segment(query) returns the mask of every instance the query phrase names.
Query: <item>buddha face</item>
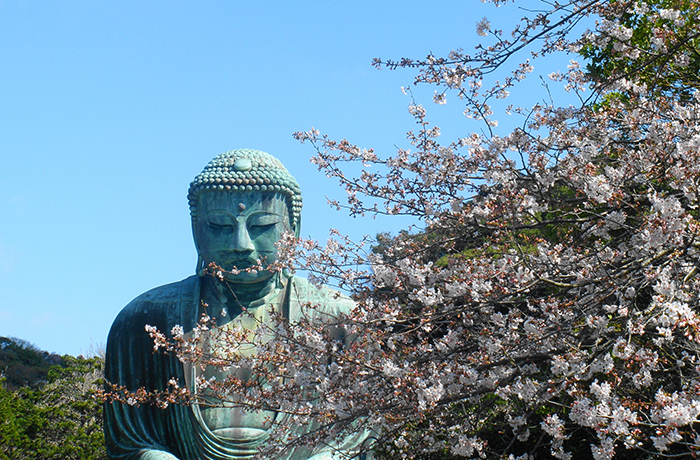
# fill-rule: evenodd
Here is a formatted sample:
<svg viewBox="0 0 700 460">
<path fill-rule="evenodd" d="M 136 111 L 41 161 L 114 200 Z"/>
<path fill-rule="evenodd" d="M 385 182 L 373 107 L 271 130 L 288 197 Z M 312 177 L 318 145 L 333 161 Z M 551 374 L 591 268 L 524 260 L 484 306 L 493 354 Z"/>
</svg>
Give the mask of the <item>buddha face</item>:
<svg viewBox="0 0 700 460">
<path fill-rule="evenodd" d="M 274 273 L 265 268 L 277 261 L 278 253 L 275 244 L 284 233 L 291 230 L 289 212 L 285 196 L 279 193 L 208 191 L 201 194 L 198 201 L 198 214 L 193 230 L 198 252 L 206 267 L 213 263 L 225 270 L 224 278 L 231 282 L 247 284 L 260 282 L 270 279 Z M 259 265 L 264 269 L 250 269 Z"/>
</svg>

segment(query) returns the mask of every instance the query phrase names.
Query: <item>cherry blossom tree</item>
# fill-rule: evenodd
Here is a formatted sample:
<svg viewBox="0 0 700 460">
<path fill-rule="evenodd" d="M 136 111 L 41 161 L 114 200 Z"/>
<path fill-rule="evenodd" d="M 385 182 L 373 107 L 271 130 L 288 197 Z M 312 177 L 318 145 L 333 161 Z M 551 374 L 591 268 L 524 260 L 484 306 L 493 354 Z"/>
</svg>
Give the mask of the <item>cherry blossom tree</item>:
<svg viewBox="0 0 700 460">
<path fill-rule="evenodd" d="M 406 147 L 386 155 L 310 130 L 295 135 L 317 151 L 313 161 L 347 190 L 348 202 L 333 202 L 353 214 L 413 215 L 423 224 L 421 230 L 383 239 L 380 250 L 336 235 L 323 247 L 308 241 L 283 245 L 289 257 L 280 257 L 280 265 L 296 259 L 320 283 L 332 282 L 351 292 L 358 306 L 351 316 L 328 319 L 328 324 L 278 322 L 266 332 L 229 337 L 231 345 L 253 342 L 258 348 L 254 357 L 203 351 L 195 339 L 173 331 L 151 331 L 157 345 L 203 365 L 250 367 L 258 379 L 202 382 L 218 395 L 243 394 L 251 408 L 272 408 L 292 414 L 294 423 L 319 420 L 318 438 L 338 437 L 364 426 L 376 429 L 374 449 L 393 458 L 586 458 L 695 457 L 700 451 L 700 359 L 699 196 L 700 172 L 699 13 L 697 2 L 682 0 L 574 0 L 542 3 L 509 33 L 493 29 L 487 18 L 477 22 L 477 33 L 489 39 L 471 55 L 457 49 L 447 56 L 374 62 L 379 67 L 416 69 L 415 84 L 435 86 L 435 103 L 464 103 L 466 116 L 484 124 L 481 131 L 442 141 L 439 128 L 429 122 L 428 109 L 414 100 L 408 108 L 417 125 L 408 135 Z M 551 81 L 577 97 L 578 104 L 562 107 L 542 103 L 529 108 L 507 107 L 509 112 L 522 115 L 522 126 L 508 133 L 499 133 L 493 101 L 506 98 L 532 70 L 531 61 L 553 53 L 568 53 L 572 59 L 567 68 L 549 75 Z M 329 329 L 339 324 L 354 334 L 354 341 L 345 347 L 331 341 Z M 213 315 L 200 323 L 201 333 L 215 331 Z M 314 441 L 281 436 L 282 445 Z M 173 383 L 186 399 L 197 398 Z M 346 173 L 361 164 L 361 175 Z"/>
</svg>

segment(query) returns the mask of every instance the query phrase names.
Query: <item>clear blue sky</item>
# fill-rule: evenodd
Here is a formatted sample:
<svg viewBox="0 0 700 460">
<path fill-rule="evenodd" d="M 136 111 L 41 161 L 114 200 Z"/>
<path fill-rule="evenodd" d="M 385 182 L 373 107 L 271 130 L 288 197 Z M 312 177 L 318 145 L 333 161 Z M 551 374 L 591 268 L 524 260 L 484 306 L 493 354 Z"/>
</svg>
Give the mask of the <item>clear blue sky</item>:
<svg viewBox="0 0 700 460">
<path fill-rule="evenodd" d="M 0 1 L 0 335 L 19 337 L 51 352 L 79 354 L 105 342 L 108 329 L 120 309 L 142 291 L 192 275 L 196 261 L 186 197 L 189 182 L 217 153 L 236 148 L 255 148 L 276 155 L 300 182 L 305 203 L 302 234 L 324 241 L 331 226 L 356 236 L 401 228 L 393 221 L 350 218 L 327 207 L 325 195 L 342 199 L 344 192 L 308 162 L 314 150 L 293 140 L 292 132 L 312 128 L 391 154 L 394 144 L 406 147 L 405 132 L 414 125 L 406 109 L 410 101 L 399 88 L 412 83 L 412 72 L 377 70 L 370 66 L 372 58 L 424 57 L 429 51 L 442 56 L 455 47 L 470 49 L 479 41 L 474 24 L 484 16 L 497 17 L 503 12 L 476 0 L 450 1 L 152 1 Z M 463 135 L 479 128 L 458 117 L 450 129 Z M 430 87 L 419 97 L 432 110 L 461 110 L 458 104 L 432 109 Z"/>
</svg>

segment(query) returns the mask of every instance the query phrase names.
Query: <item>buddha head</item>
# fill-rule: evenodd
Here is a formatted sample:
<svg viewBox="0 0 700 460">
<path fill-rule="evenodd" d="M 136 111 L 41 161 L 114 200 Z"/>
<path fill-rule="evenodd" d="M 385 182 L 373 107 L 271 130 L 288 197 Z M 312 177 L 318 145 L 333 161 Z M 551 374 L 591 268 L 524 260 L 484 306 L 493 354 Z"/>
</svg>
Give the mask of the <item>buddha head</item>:
<svg viewBox="0 0 700 460">
<path fill-rule="evenodd" d="M 202 275 L 206 267 L 213 263 L 224 270 L 224 278 L 231 283 L 249 284 L 263 282 L 272 278 L 274 271 L 264 269 L 277 261 L 277 243 L 285 232 L 293 232 L 298 238 L 300 230 L 301 195 L 297 181 L 277 159 L 261 151 L 242 149 L 225 152 L 215 157 L 191 183 L 188 194 L 194 239 L 198 254 L 197 274 Z"/>
</svg>

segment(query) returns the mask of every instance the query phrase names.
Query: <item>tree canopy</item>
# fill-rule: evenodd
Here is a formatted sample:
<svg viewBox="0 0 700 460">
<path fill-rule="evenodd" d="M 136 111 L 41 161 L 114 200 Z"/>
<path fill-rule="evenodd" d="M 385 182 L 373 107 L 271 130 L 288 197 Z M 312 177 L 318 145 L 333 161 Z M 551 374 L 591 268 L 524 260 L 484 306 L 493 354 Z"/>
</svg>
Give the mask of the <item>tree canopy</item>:
<svg viewBox="0 0 700 460">
<path fill-rule="evenodd" d="M 0 459 L 55 459 L 96 460 L 106 458 L 102 425 L 102 410 L 100 401 L 94 397 L 102 382 L 102 359 L 54 355 L 40 350 L 33 345 L 20 339 L 0 338 L 0 354 L 6 375 L 13 378 L 0 377 Z"/>
<path fill-rule="evenodd" d="M 61 356 L 37 349 L 34 345 L 21 339 L 0 337 L 0 375 L 5 379 L 4 384 L 7 389 L 16 390 L 25 386 L 35 387 L 46 382 L 50 366 L 60 365 L 63 361 Z"/>
</svg>

